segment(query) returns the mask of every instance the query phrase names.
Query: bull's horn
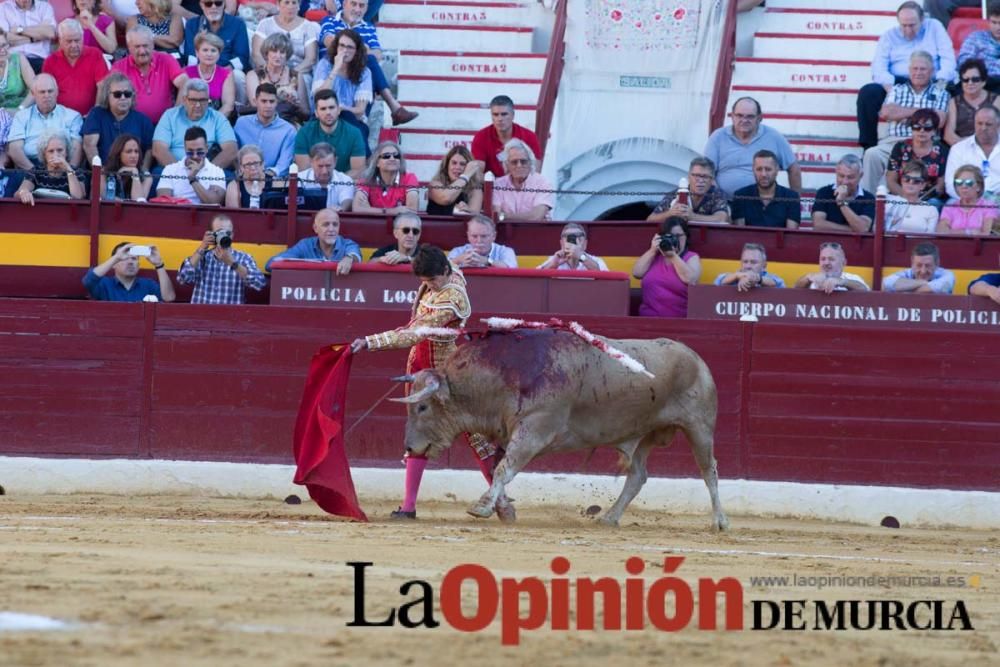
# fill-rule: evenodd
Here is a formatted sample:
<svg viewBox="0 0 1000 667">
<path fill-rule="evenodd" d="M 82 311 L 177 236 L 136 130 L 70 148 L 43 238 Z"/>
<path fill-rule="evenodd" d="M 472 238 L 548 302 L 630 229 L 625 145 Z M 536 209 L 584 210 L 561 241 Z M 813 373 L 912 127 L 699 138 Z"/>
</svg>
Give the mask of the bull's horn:
<svg viewBox="0 0 1000 667">
<path fill-rule="evenodd" d="M 433 395 L 439 388 L 439 382 L 432 374 L 428 379 L 426 385 L 418 391 L 404 397 L 389 399 L 395 402 L 407 403 L 409 404 L 421 401 Z"/>
<path fill-rule="evenodd" d="M 414 375 L 410 374 L 406 374 L 408 375 L 404 375 L 392 378 L 392 381 L 397 382 L 412 383 L 414 380 Z"/>
</svg>

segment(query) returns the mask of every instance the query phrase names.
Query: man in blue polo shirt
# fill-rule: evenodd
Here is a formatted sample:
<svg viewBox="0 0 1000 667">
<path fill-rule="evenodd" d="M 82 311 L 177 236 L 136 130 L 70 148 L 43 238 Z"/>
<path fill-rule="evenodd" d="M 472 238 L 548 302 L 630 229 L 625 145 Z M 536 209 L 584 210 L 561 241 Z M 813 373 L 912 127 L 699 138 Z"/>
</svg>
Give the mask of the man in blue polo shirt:
<svg viewBox="0 0 1000 667">
<path fill-rule="evenodd" d="M 235 161 L 238 150 L 237 140 L 232 126 L 223 115 L 209 107 L 210 101 L 208 85 L 200 79 L 190 79 L 181 87 L 181 96 L 182 104 L 167 110 L 157 124 L 153 136 L 153 155 L 159 165 L 166 166 L 185 158 L 184 137 L 187 130 L 196 126 L 202 128 L 205 132 L 210 156 L 217 145 L 219 150 L 210 161 L 222 169 L 230 169 Z"/>
<path fill-rule="evenodd" d="M 338 213 L 329 207 L 316 212 L 313 228 L 317 235 L 300 240 L 297 244 L 273 257 L 266 263 L 265 270 L 269 272 L 274 261 L 284 259 L 300 259 L 320 261 L 338 261 L 337 275 L 348 275 L 354 261 L 362 262 L 361 247 L 355 242 L 339 235 L 340 221 Z"/>
<path fill-rule="evenodd" d="M 138 277 L 139 265 L 139 256 L 131 254 L 130 249 L 136 245 L 127 241 L 116 245 L 111 257 L 96 267 L 89 269 L 83 279 L 83 283 L 92 297 L 97 300 L 124 302 L 142 302 L 146 296 L 151 295 L 162 301 L 171 302 L 176 299 L 175 290 L 156 246 L 151 246 L 147 258 L 156 271 L 158 282 Z M 106 275 L 112 269 L 114 274 L 113 278 Z"/>
<path fill-rule="evenodd" d="M 204 15 L 191 17 L 185 24 L 184 54 L 188 57 L 188 64 L 194 64 L 196 60 L 196 51 L 194 45 L 194 40 L 198 33 L 205 31 L 213 33 L 222 39 L 225 45 L 219 57 L 218 66 L 233 67 L 234 71 L 243 71 L 252 66 L 248 34 L 246 23 L 240 18 L 225 13 L 224 0 L 200 0 L 199 5 Z"/>
<path fill-rule="evenodd" d="M 761 150 L 753 155 L 753 172 L 756 184 L 735 191 L 731 217 L 736 225 L 797 229 L 801 219 L 800 198 L 798 193 L 775 183 L 778 172 L 778 158 L 772 151 Z"/>
<path fill-rule="evenodd" d="M 715 183 L 727 196 L 731 196 L 739 189 L 753 184 L 752 157 L 757 151 L 768 150 L 777 156 L 779 168 L 788 171 L 788 181 L 791 189 L 801 192 L 801 171 L 790 145 L 780 132 L 761 123 L 762 113 L 759 103 L 751 97 L 742 97 L 734 103 L 731 114 L 732 124 L 715 130 L 710 136 L 703 155 L 714 163 L 716 168 Z"/>
</svg>

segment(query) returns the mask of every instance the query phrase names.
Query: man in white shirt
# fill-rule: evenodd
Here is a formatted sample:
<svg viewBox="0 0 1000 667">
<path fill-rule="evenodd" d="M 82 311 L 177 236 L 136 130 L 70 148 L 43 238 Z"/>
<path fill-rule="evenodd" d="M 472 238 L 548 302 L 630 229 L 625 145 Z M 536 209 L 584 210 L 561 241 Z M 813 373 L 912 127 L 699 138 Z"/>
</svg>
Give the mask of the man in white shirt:
<svg viewBox="0 0 1000 667">
<path fill-rule="evenodd" d="M 12 1 L 0 3 L 0 28 L 6 33 L 11 52 L 20 53 L 28 59 L 36 73 L 40 71 L 42 61 L 50 55 L 52 41 L 56 36 L 56 23 L 52 6 L 47 2 L 36 0 L 12 0 Z"/>
<path fill-rule="evenodd" d="M 460 267 L 485 268 L 493 267 L 504 268 L 518 268 L 516 254 L 512 248 L 496 243 L 496 228 L 492 220 L 482 215 L 478 214 L 471 217 L 466 223 L 468 244 L 452 249 L 448 254 L 448 259 Z"/>
<path fill-rule="evenodd" d="M 846 255 L 840 243 L 832 242 L 821 243 L 820 249 L 819 264 L 820 271 L 804 275 L 796 281 L 794 288 L 807 288 L 815 290 L 820 290 L 828 294 L 839 291 L 871 291 L 862 277 L 843 271 L 846 261 Z"/>
<path fill-rule="evenodd" d="M 560 249 L 536 268 L 543 269 L 608 271 L 608 267 L 602 258 L 586 253 L 587 241 L 586 230 L 577 223 L 568 223 L 562 229 L 560 239 Z"/>
<path fill-rule="evenodd" d="M 996 199 L 996 194 L 1000 189 L 1000 146 L 998 146 L 998 135 L 1000 135 L 1000 112 L 990 104 L 979 109 L 975 115 L 974 135 L 960 141 L 951 147 L 946 164 L 945 177 L 945 184 L 948 195 L 953 198 L 958 198 L 953 182 L 956 171 L 965 165 L 971 165 L 981 169 L 985 184 L 984 197 Z"/>
<path fill-rule="evenodd" d="M 307 190 L 326 189 L 328 194 L 326 207 L 338 211 L 350 211 L 355 193 L 355 187 L 351 177 L 335 169 L 337 158 L 335 150 L 331 144 L 324 142 L 318 142 L 311 147 L 309 153 L 311 167 L 298 174 L 300 190 Z"/>
<path fill-rule="evenodd" d="M 187 199 L 196 204 L 220 204 L 225 198 L 226 177 L 223 170 L 207 160 L 207 138 L 204 129 L 196 126 L 187 129 L 184 136 L 184 144 L 185 158 L 168 165 L 164 168 L 157 186 L 157 195 Z"/>
</svg>

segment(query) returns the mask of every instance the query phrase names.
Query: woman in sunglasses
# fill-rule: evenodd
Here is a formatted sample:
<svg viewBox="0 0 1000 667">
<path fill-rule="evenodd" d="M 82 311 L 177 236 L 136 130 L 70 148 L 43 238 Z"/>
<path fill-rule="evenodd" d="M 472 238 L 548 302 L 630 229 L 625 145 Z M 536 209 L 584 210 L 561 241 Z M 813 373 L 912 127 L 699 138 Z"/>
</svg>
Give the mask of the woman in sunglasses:
<svg viewBox="0 0 1000 667">
<path fill-rule="evenodd" d="M 946 122 L 943 135 L 944 140 L 952 146 L 962 139 L 974 134 L 974 117 L 977 110 L 990 105 L 1000 109 L 1000 102 L 996 93 L 990 92 L 985 89 L 987 78 L 987 67 L 983 60 L 975 58 L 964 60 L 959 69 L 959 76 L 961 84 L 961 94 L 951 98 L 948 105 Z"/>
<path fill-rule="evenodd" d="M 419 205 L 419 182 L 415 175 L 406 171 L 405 159 L 398 143 L 387 141 L 379 144 L 372 155 L 356 189 L 352 211 L 360 213 L 378 213 L 382 215 L 396 215 L 407 212 L 417 212 Z"/>
<path fill-rule="evenodd" d="M 895 144 L 891 152 L 886 173 L 886 184 L 890 193 L 902 197 L 903 191 L 901 180 L 903 166 L 913 161 L 918 161 L 924 164 L 926 168 L 925 178 L 921 198 L 934 204 L 939 210 L 946 199 L 944 178 L 949 148 L 943 144 L 937 136 L 938 118 L 937 113 L 930 109 L 921 108 L 916 110 L 909 118 L 913 136 Z"/>
<path fill-rule="evenodd" d="M 935 206 L 923 200 L 922 196 L 927 180 L 927 169 L 925 164 L 918 160 L 913 160 L 903 165 L 901 180 L 901 195 L 892 194 L 886 199 L 885 218 L 885 232 L 903 234 L 910 233 L 934 233 L 938 222 L 938 212 Z"/>
<path fill-rule="evenodd" d="M 982 171 L 977 166 L 965 164 L 957 169 L 954 175 L 953 184 L 959 198 L 950 202 L 943 209 L 936 229 L 937 233 L 976 235 L 989 235 L 994 225 L 1000 221 L 1000 210 L 990 201 L 982 197 L 985 189 Z"/>
<path fill-rule="evenodd" d="M 479 213 L 482 208 L 483 195 L 482 174 L 482 163 L 474 160 L 469 150 L 464 145 L 456 145 L 443 157 L 436 174 L 428 184 L 428 193 L 427 214 L 432 215 L 469 215 Z"/>
<path fill-rule="evenodd" d="M 110 178 L 114 184 L 115 199 L 138 201 L 143 202 L 147 200 L 152 184 L 152 176 L 148 170 L 143 170 L 141 165 L 142 153 L 140 142 L 138 138 L 129 134 L 122 134 L 117 137 L 111 147 L 105 167 L 101 177 L 101 194 L 108 192 L 107 183 Z"/>
</svg>

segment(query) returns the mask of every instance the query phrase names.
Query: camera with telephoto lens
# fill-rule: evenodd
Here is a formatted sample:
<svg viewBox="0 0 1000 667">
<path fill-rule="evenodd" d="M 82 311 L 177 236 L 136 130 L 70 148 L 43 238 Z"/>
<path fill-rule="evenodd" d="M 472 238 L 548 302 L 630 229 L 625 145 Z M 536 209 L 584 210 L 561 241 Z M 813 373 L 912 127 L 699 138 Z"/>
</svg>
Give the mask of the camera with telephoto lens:
<svg viewBox="0 0 1000 667">
<path fill-rule="evenodd" d="M 659 244 L 659 249 L 664 252 L 669 251 L 677 251 L 677 241 L 673 234 L 661 234 Z"/>
<path fill-rule="evenodd" d="M 229 249 L 232 245 L 232 231 L 228 230 L 216 230 L 214 233 L 215 242 L 217 246 L 223 249 Z"/>
<path fill-rule="evenodd" d="M 576 234 L 569 234 L 565 236 L 567 242 L 573 245 L 578 245 L 580 235 Z"/>
</svg>

